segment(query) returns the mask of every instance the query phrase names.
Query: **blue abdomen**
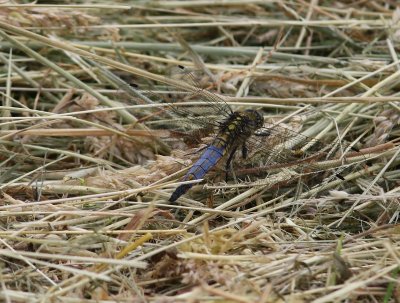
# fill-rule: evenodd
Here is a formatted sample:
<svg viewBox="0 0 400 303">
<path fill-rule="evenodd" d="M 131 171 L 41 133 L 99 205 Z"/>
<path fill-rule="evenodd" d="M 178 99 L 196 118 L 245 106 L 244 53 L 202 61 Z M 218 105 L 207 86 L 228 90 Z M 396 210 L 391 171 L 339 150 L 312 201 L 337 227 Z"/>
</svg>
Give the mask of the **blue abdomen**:
<svg viewBox="0 0 400 303">
<path fill-rule="evenodd" d="M 222 157 L 224 154 L 224 147 L 218 147 L 214 145 L 210 145 L 201 156 L 189 170 L 182 180 L 182 181 L 195 180 L 202 179 L 208 171 L 212 169 Z M 170 202 L 174 202 L 181 196 L 189 190 L 194 184 L 182 184 L 177 188 L 171 196 L 169 200 Z"/>
</svg>

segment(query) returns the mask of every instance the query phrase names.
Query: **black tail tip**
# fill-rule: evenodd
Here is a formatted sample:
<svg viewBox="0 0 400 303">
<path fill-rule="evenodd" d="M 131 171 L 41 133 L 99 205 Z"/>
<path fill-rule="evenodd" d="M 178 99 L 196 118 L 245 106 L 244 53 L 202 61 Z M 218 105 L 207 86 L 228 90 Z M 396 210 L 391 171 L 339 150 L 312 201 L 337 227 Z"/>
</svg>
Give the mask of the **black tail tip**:
<svg viewBox="0 0 400 303">
<path fill-rule="evenodd" d="M 183 185 L 178 186 L 174 192 L 172 194 L 168 201 L 172 203 L 174 202 L 180 197 L 188 191 L 193 185 L 194 184 L 181 184 Z"/>
<path fill-rule="evenodd" d="M 173 196 L 172 194 L 168 201 L 172 203 L 174 203 L 178 198 L 179 197 L 175 197 L 173 193 Z"/>
<path fill-rule="evenodd" d="M 178 191 L 179 190 L 175 190 L 172 194 L 168 201 L 172 203 L 174 203 L 179 197 L 183 195 L 183 194 L 180 190 Z M 179 189 L 179 187 L 177 188 Z"/>
</svg>

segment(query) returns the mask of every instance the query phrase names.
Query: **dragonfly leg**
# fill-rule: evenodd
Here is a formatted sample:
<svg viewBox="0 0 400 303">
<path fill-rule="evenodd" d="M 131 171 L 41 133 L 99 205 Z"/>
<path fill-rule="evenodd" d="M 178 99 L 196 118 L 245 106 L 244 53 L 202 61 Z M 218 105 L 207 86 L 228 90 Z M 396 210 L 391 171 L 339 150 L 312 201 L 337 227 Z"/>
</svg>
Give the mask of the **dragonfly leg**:
<svg viewBox="0 0 400 303">
<path fill-rule="evenodd" d="M 226 168 L 226 173 L 225 180 L 228 181 L 228 175 L 229 169 L 233 170 L 231 166 L 234 154 L 236 153 L 237 147 L 235 147 L 230 154 L 227 160 L 225 170 Z"/>
<path fill-rule="evenodd" d="M 243 159 L 246 159 L 248 154 L 248 149 L 245 143 L 242 145 L 242 155 Z"/>
</svg>

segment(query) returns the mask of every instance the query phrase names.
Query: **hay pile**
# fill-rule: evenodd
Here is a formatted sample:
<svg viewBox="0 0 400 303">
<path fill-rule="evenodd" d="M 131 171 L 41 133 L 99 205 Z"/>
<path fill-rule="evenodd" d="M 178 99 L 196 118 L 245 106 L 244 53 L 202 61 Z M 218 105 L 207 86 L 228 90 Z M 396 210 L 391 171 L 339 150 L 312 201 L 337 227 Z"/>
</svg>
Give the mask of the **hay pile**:
<svg viewBox="0 0 400 303">
<path fill-rule="evenodd" d="M 400 302 L 399 189 L 399 151 L 397 147 L 400 113 L 400 61 L 397 54 L 400 44 L 400 10 L 394 1 L 309 1 L 133 1 L 127 5 L 55 5 L 2 6 L 0 13 L 2 103 L 0 126 L 1 300 L 5 302 L 330 302 Z M 257 109 L 264 115 L 266 126 L 283 125 L 250 152 L 252 161 L 242 166 L 240 152 L 226 183 L 221 167 L 212 171 L 204 182 L 196 185 L 175 204 L 167 200 L 186 170 L 199 156 L 198 149 L 211 142 L 213 134 L 191 130 L 190 120 L 179 123 L 167 104 L 159 102 L 159 97 L 186 102 L 189 112 L 210 96 L 210 90 L 236 110 L 247 108 Z M 179 65 L 200 72 L 205 78 L 176 78 L 170 71 Z M 277 149 L 273 162 L 267 157 L 275 147 L 284 145 L 287 149 Z M 127 97 L 124 88 L 144 96 Z M 305 141 L 308 137 L 317 137 L 319 141 Z M 300 143 L 304 154 L 298 155 Z"/>
</svg>

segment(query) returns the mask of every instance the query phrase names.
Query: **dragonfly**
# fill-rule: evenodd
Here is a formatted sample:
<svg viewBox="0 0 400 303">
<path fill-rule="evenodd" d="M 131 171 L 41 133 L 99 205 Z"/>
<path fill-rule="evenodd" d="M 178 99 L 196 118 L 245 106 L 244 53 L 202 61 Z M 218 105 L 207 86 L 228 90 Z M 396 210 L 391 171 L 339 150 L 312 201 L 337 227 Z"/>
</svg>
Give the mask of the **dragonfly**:
<svg viewBox="0 0 400 303">
<path fill-rule="evenodd" d="M 261 166 L 263 169 L 253 169 L 254 173 L 264 172 L 274 168 L 294 166 L 305 174 L 324 171 L 326 170 L 312 163 L 318 160 L 330 160 L 337 157 L 333 147 L 341 147 L 342 154 L 351 150 L 357 153 L 361 152 L 355 147 L 337 143 L 325 144 L 317 139 L 306 136 L 279 125 L 271 125 L 265 126 L 263 115 L 260 111 L 251 109 L 234 111 L 221 96 L 210 92 L 203 87 L 196 71 L 180 66 L 173 76 L 189 83 L 196 88 L 195 92 L 187 93 L 180 97 L 175 97 L 164 98 L 150 91 L 144 91 L 146 103 L 157 97 L 157 101 L 168 104 L 168 118 L 184 133 L 192 128 L 213 130 L 214 134 L 212 141 L 203 149 L 201 154 L 180 181 L 201 181 L 208 173 L 222 162 L 225 162 L 225 172 L 229 170 L 234 159 L 238 158 L 237 151 L 241 149 L 242 162 L 251 166 Z M 196 182 L 188 182 L 178 185 L 168 200 L 173 203 L 190 190 Z M 194 99 L 200 101 L 201 106 L 177 106 L 182 101 L 190 101 Z M 335 172 L 333 175 L 338 178 L 344 180 L 340 173 Z M 125 85 L 121 89 L 126 91 L 131 89 Z M 345 164 L 343 159 L 340 164 Z M 341 165 L 342 169 L 347 166 Z"/>
<path fill-rule="evenodd" d="M 224 120 L 219 126 L 218 134 L 211 144 L 207 147 L 198 160 L 196 161 L 183 178 L 182 181 L 197 180 L 202 179 L 225 155 L 229 155 L 226 164 L 227 169 L 229 167 L 234 155 L 239 147 L 241 147 L 243 158 L 246 158 L 247 152 L 246 142 L 249 137 L 254 134 L 256 130 L 260 129 L 264 125 L 264 120 L 262 114 L 255 110 L 248 109 L 244 111 L 235 111 Z M 182 184 L 174 191 L 169 199 L 169 202 L 174 202 L 181 196 L 187 192 L 193 185 L 193 183 Z"/>
</svg>

